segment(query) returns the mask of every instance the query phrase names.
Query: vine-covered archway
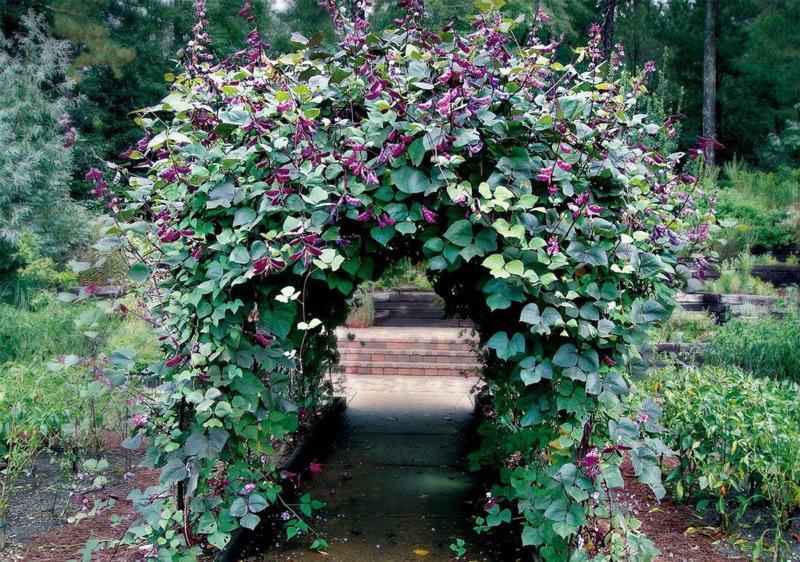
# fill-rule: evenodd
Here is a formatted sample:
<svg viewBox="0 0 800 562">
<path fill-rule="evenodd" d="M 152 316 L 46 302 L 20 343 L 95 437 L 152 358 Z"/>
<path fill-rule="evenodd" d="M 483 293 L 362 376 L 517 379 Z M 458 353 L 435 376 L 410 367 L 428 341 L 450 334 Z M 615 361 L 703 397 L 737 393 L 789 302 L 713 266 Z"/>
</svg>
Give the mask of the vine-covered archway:
<svg viewBox="0 0 800 562">
<path fill-rule="evenodd" d="M 473 319 L 486 352 L 483 376 L 494 398 L 494 415 L 485 425 L 477 462 L 499 468 L 493 503 L 477 522 L 481 530 L 518 520 L 522 540 L 544 560 L 647 559 L 651 546 L 630 516 L 610 513 L 609 490 L 623 485 L 619 467 L 626 454 L 640 479 L 661 496 L 657 408 L 626 399 L 645 329 L 669 315 L 672 293 L 692 275 L 684 264 L 696 257 L 707 230 L 695 208 L 696 180 L 677 171 L 679 155 L 659 155 L 658 146 L 670 123 L 650 123 L 638 110 L 647 75 L 619 75 L 617 60 L 601 61 L 596 33 L 571 66 L 554 61 L 557 44 L 540 42 L 536 24 L 519 44 L 518 22 L 504 18 L 490 1 L 469 35 L 423 29 L 419 0 L 402 0 L 408 15 L 381 36 L 369 32 L 363 4 L 328 6 L 342 40 L 336 52 L 326 52 L 315 37 L 292 36 L 298 51 L 272 58 L 256 31 L 248 36 L 248 48 L 230 61 L 217 62 L 208 54 L 202 1 L 197 1 L 198 18 L 185 72 L 174 79 L 171 95 L 138 117 L 147 135 L 127 154 L 131 164 L 118 170 L 125 187 L 113 195 L 98 172 L 90 175 L 120 220 L 111 235 L 129 240 L 140 261 L 131 271 L 133 279 L 154 281 L 154 309 L 164 320 L 164 384 L 156 405 L 143 406 L 137 422 L 150 440 L 146 464 L 162 468 L 161 485 L 138 496 L 143 521 L 130 532 L 158 560 L 194 559 L 205 542 L 222 549 L 236 527 L 255 527 L 266 506 L 281 502 L 278 468 L 287 438 L 319 403 L 321 376 L 336 358 L 333 328 L 345 318 L 348 299 L 361 281 L 374 279 L 387 264 L 405 255 L 424 260 L 440 296 Z M 309 529 L 300 512 L 288 523 L 290 535 Z"/>
</svg>

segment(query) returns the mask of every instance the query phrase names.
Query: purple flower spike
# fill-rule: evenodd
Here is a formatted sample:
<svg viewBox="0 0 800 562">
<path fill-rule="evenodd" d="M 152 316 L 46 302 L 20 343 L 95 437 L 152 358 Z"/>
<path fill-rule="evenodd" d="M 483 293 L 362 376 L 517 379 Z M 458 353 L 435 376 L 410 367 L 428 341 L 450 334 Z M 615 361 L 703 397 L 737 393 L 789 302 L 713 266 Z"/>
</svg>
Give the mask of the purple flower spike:
<svg viewBox="0 0 800 562">
<path fill-rule="evenodd" d="M 103 173 L 96 168 L 92 167 L 84 176 L 86 180 L 96 182 L 103 179 Z"/>
<path fill-rule="evenodd" d="M 546 252 L 548 255 L 552 256 L 556 254 L 560 251 L 559 243 L 558 239 L 556 235 L 551 235 L 548 239 L 547 243 Z"/>
<path fill-rule="evenodd" d="M 424 206 L 421 207 L 422 216 L 426 223 L 431 224 L 436 224 L 437 214 Z"/>
</svg>

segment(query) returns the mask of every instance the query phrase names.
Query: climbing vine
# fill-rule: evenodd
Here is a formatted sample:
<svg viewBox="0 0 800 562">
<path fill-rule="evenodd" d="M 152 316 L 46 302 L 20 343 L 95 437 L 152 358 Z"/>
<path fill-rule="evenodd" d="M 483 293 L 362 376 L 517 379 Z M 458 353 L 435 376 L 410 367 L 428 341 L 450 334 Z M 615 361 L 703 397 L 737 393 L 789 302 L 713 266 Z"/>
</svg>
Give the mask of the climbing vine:
<svg viewBox="0 0 800 562">
<path fill-rule="evenodd" d="M 556 43 L 542 44 L 535 25 L 520 44 L 516 22 L 502 17 L 495 2 L 481 0 L 483 10 L 469 35 L 424 29 L 420 0 L 402 0 L 407 15 L 380 36 L 368 31 L 366 4 L 326 4 L 341 38 L 336 52 L 326 52 L 317 37 L 292 36 L 297 51 L 273 58 L 254 29 L 243 52 L 221 63 L 209 55 L 202 0 L 197 2 L 197 22 L 184 73 L 176 77 L 170 95 L 137 117 L 147 135 L 127 153 L 113 190 L 96 170 L 90 178 L 119 220 L 108 234 L 114 244 L 126 243 L 140 259 L 130 272 L 135 281 L 152 281 L 153 312 L 163 320 L 164 382 L 155 405 L 142 405 L 131 446 L 148 436 L 147 466 L 162 468 L 160 485 L 134 496 L 143 517 L 129 535 L 143 544 L 146 556 L 161 560 L 194 559 L 206 543 L 223 549 L 237 527 L 253 528 L 268 505 L 282 504 L 280 465 L 291 435 L 324 397 L 322 378 L 336 358 L 333 330 L 346 316 L 348 298 L 360 282 L 375 279 L 385 267 L 403 256 L 424 262 L 436 289 L 450 307 L 466 313 L 474 320 L 486 353 L 483 374 L 494 401 L 474 463 L 499 468 L 498 479 L 477 530 L 511 523 L 542 560 L 648 560 L 653 545 L 638 533 L 635 519 L 611 511 L 610 490 L 623 486 L 619 465 L 628 456 L 639 479 L 663 496 L 658 458 L 668 450 L 656 439 L 658 410 L 651 402 L 627 418 L 621 401 L 642 362 L 637 350 L 647 328 L 669 316 L 673 293 L 690 279 L 711 218 L 696 214 L 696 180 L 678 171 L 680 155 L 659 155 L 657 141 L 670 127 L 637 113 L 637 97 L 646 92 L 646 75 L 619 77 L 617 60 L 601 61 L 597 32 L 571 65 L 555 62 Z M 311 531 L 303 519 L 322 504 L 307 498 L 306 507 L 291 511 L 290 535 Z"/>
</svg>

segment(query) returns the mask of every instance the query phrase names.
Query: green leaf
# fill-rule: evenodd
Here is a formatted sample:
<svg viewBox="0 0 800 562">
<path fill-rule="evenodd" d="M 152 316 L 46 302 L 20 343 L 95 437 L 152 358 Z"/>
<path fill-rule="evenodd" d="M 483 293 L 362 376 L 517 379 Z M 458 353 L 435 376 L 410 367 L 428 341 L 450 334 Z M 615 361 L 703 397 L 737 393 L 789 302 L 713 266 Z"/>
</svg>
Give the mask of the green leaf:
<svg viewBox="0 0 800 562">
<path fill-rule="evenodd" d="M 234 216 L 233 226 L 236 227 L 244 225 L 249 224 L 256 220 L 257 216 L 256 211 L 248 207 L 238 208 Z"/>
<path fill-rule="evenodd" d="M 239 245 L 234 248 L 229 258 L 231 262 L 242 264 L 247 264 L 250 260 L 250 256 L 248 251 L 246 247 L 242 245 Z"/>
<path fill-rule="evenodd" d="M 133 281 L 137 283 L 141 283 L 147 280 L 150 275 L 150 271 L 146 264 L 142 263 L 137 263 L 130 268 L 128 272 L 128 277 Z"/>
<path fill-rule="evenodd" d="M 260 522 L 260 518 L 256 515 L 250 513 L 245 515 L 239 519 L 239 524 L 243 527 L 252 530 L 256 528 Z"/>
<path fill-rule="evenodd" d="M 491 310 L 506 309 L 511 305 L 511 300 L 504 295 L 500 293 L 495 293 L 490 296 L 487 300 L 487 304 Z"/>
<path fill-rule="evenodd" d="M 420 165 L 423 159 L 425 153 L 425 149 L 424 144 L 422 138 L 418 138 L 411 142 L 408 148 L 408 154 L 410 158 L 412 163 L 415 167 Z"/>
<path fill-rule="evenodd" d="M 417 169 L 405 166 L 391 172 L 392 183 L 402 192 L 412 194 L 423 193 L 431 187 L 431 181 L 425 173 Z"/>
<path fill-rule="evenodd" d="M 464 218 L 452 224 L 447 230 L 443 237 L 458 246 L 465 247 L 471 244 L 473 236 L 472 223 Z"/>
<path fill-rule="evenodd" d="M 258 494 L 252 494 L 248 499 L 248 505 L 250 512 L 255 513 L 262 511 L 268 507 L 268 503 L 266 499 L 262 496 Z"/>
<path fill-rule="evenodd" d="M 381 245 L 386 246 L 390 240 L 395 236 L 396 230 L 392 227 L 373 227 L 370 231 L 370 236 L 381 244 Z"/>
<path fill-rule="evenodd" d="M 576 347 L 572 344 L 563 344 L 557 351 L 553 359 L 553 364 L 560 367 L 567 368 L 578 366 L 579 355 Z"/>
<path fill-rule="evenodd" d="M 539 308 L 535 303 L 530 303 L 525 306 L 521 312 L 520 317 L 520 321 L 528 324 L 537 325 L 540 323 L 541 319 Z"/>
<path fill-rule="evenodd" d="M 598 245 L 589 247 L 584 243 L 577 241 L 571 242 L 566 251 L 569 256 L 581 263 L 596 266 L 608 266 L 608 260 L 606 251 Z"/>
<path fill-rule="evenodd" d="M 233 502 L 230 507 L 229 512 L 231 516 L 236 518 L 243 517 L 248 514 L 248 510 L 246 500 L 242 497 L 237 497 Z"/>
</svg>

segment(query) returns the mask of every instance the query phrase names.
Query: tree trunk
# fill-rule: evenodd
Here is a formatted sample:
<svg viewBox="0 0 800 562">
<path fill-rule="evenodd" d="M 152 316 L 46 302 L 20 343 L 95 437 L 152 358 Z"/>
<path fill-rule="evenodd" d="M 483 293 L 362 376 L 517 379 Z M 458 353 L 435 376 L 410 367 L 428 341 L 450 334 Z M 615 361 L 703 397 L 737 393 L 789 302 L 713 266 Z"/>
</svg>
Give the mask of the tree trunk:
<svg viewBox="0 0 800 562">
<path fill-rule="evenodd" d="M 604 0 L 602 4 L 603 20 L 601 31 L 601 51 L 603 56 L 606 60 L 610 58 L 614 45 L 614 24 L 617 0 Z"/>
<path fill-rule="evenodd" d="M 716 34 L 717 0 L 706 0 L 704 51 L 703 78 L 703 110 L 702 114 L 703 120 L 702 134 L 709 142 L 705 152 L 707 164 L 713 168 L 715 161 L 715 151 L 714 140 L 716 136 Z"/>
</svg>

